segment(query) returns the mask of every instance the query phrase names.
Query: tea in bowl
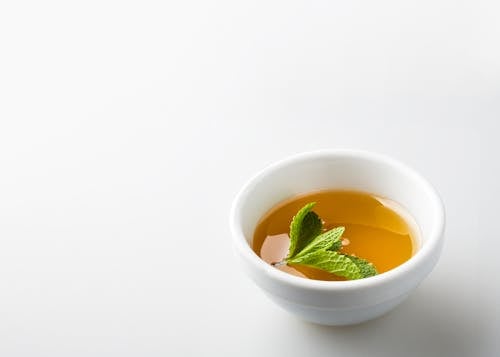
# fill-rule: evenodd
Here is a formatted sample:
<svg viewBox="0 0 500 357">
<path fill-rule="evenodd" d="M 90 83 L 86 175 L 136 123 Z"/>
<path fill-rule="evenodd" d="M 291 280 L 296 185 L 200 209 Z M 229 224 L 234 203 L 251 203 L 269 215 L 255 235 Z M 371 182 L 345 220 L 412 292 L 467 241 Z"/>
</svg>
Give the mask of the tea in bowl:
<svg viewBox="0 0 500 357">
<path fill-rule="evenodd" d="M 442 246 L 445 220 L 443 204 L 435 189 L 415 171 L 391 158 L 367 152 L 346 150 L 333 150 L 299 154 L 267 167 L 249 181 L 235 198 L 231 211 L 230 222 L 234 248 L 245 272 L 269 297 L 284 309 L 307 321 L 328 325 L 344 325 L 358 323 L 377 317 L 389 311 L 406 298 L 431 271 L 439 258 Z"/>
</svg>

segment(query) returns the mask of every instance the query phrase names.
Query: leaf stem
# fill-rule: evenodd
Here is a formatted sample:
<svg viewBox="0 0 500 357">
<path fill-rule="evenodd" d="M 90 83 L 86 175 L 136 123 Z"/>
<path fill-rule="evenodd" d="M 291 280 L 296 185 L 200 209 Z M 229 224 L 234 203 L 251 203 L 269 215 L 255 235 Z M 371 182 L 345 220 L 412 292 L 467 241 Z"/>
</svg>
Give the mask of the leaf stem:
<svg viewBox="0 0 500 357">
<path fill-rule="evenodd" d="M 272 266 L 277 267 L 282 266 L 287 264 L 287 262 L 285 259 L 278 262 L 275 262 L 271 263 Z"/>
</svg>

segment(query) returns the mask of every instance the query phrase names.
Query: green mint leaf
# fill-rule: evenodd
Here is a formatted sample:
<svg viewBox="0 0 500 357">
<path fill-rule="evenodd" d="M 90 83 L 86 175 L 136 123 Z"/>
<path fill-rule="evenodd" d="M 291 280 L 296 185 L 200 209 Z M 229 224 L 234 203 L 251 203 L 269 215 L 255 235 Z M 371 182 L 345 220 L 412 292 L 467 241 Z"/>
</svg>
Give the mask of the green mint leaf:
<svg viewBox="0 0 500 357">
<path fill-rule="evenodd" d="M 330 250 L 334 251 L 339 249 L 341 246 L 341 237 L 345 230 L 345 227 L 336 227 L 315 237 L 311 242 L 295 255 L 296 257 L 304 255 L 316 250 Z"/>
<path fill-rule="evenodd" d="M 340 239 L 333 242 L 333 243 L 327 250 L 333 251 L 337 251 L 341 249 L 342 247 L 342 239 Z"/>
<path fill-rule="evenodd" d="M 292 264 L 304 265 L 323 270 L 346 278 L 352 280 L 363 278 L 363 276 L 358 266 L 351 259 L 344 255 L 337 252 L 326 250 L 317 250 L 307 254 L 287 260 L 287 264 Z"/>
<path fill-rule="evenodd" d="M 349 255 L 344 255 L 348 258 L 354 263 L 357 265 L 361 273 L 363 278 L 371 277 L 372 276 L 377 275 L 378 273 L 374 265 L 368 261 L 364 259 L 355 256 Z"/>
<path fill-rule="evenodd" d="M 310 211 L 316 202 L 312 202 L 301 208 L 293 218 L 290 227 L 290 245 L 287 259 L 292 258 L 313 240 L 316 236 L 320 234 L 322 229 L 322 222 L 316 213 Z"/>
<path fill-rule="evenodd" d="M 287 257 L 279 263 L 273 263 L 273 265 L 280 265 L 284 264 L 295 265 L 303 265 L 326 271 L 351 280 L 359 279 L 377 275 L 377 270 L 371 263 L 364 259 L 338 252 L 342 246 L 342 235 L 345 231 L 345 227 L 337 227 L 322 233 L 323 223 L 316 213 L 311 210 L 316 202 L 312 202 L 301 208 L 293 218 L 290 227 L 290 245 Z"/>
</svg>

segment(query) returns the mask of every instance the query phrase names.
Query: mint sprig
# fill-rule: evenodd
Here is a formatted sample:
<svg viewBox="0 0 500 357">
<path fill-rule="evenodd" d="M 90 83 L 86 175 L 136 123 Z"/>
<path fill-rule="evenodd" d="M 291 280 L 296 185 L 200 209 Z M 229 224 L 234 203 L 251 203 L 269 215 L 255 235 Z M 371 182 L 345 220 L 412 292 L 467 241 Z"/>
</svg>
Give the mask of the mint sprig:
<svg viewBox="0 0 500 357">
<path fill-rule="evenodd" d="M 339 252 L 342 246 L 342 235 L 345 229 L 344 227 L 337 227 L 323 233 L 323 225 L 322 221 L 316 213 L 311 210 L 316 202 L 311 202 L 302 207 L 293 218 L 290 227 L 290 245 L 287 257 L 282 262 L 272 264 L 276 266 L 285 264 L 292 265 L 303 265 L 323 270 L 346 278 L 352 280 L 369 277 L 377 274 L 376 268 L 371 263 L 364 259 L 355 256 L 344 254 Z"/>
</svg>

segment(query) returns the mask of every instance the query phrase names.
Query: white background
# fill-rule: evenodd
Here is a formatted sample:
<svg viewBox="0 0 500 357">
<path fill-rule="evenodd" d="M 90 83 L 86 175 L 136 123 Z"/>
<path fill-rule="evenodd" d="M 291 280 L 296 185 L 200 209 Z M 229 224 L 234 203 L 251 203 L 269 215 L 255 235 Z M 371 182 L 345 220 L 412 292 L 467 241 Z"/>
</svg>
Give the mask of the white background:
<svg viewBox="0 0 500 357">
<path fill-rule="evenodd" d="M 500 152 L 500 7 L 496 1 L 222 1 L 84 1 L 7 1 L 0 2 L 0 356 L 374 356 L 498 356 L 500 322 L 498 281 Z M 437 187 L 446 203 L 448 220 L 445 249 L 438 266 L 410 298 L 386 316 L 361 325 L 342 328 L 321 327 L 302 322 L 275 307 L 240 271 L 233 256 L 228 226 L 228 211 L 233 197 L 247 179 L 263 166 L 294 153 L 320 148 L 357 148 L 386 153 L 415 167 Z"/>
</svg>

